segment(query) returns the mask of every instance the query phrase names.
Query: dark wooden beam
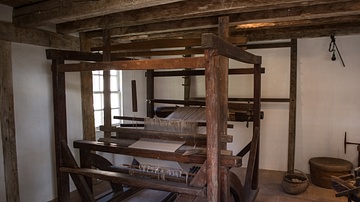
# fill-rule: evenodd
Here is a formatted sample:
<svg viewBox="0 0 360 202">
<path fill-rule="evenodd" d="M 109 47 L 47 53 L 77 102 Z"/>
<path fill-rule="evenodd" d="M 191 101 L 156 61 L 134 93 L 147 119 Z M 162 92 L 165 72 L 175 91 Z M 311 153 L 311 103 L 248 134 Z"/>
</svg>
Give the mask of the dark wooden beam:
<svg viewBox="0 0 360 202">
<path fill-rule="evenodd" d="M 232 44 L 221 39 L 213 34 L 203 34 L 202 37 L 202 48 L 208 49 L 212 49 L 213 48 L 218 50 L 219 54 L 236 60 L 241 62 L 253 64 L 261 64 L 261 57 L 257 56 L 245 51 L 242 49 Z"/>
<path fill-rule="evenodd" d="M 13 9 L 13 22 L 19 25 L 36 27 L 70 21 L 77 20 L 105 15 L 109 14 L 114 13 L 160 5 L 165 4 L 182 1 L 180 0 L 135 0 L 129 1 L 107 0 L 100 0 L 94 1 L 80 0 L 76 1 L 70 0 L 61 1 L 55 0 L 51 0 L 47 1 L 44 1 Z"/>
<path fill-rule="evenodd" d="M 102 54 L 97 53 L 93 53 L 82 51 L 70 51 L 54 49 L 47 49 L 46 51 L 46 55 L 47 59 L 60 59 L 78 61 L 102 61 Z M 86 48 L 82 48 L 80 49 L 84 49 Z"/>
<path fill-rule="evenodd" d="M 171 24 L 169 21 L 179 20 L 175 25 L 182 27 L 186 27 L 191 25 L 190 21 L 179 21 L 194 18 L 198 19 L 192 25 L 194 27 L 198 26 L 203 28 L 210 25 L 216 27 L 217 21 L 217 17 L 207 18 L 202 17 L 225 15 L 230 15 L 230 23 L 249 21 L 252 19 L 263 19 L 273 15 L 276 17 L 298 16 L 304 13 L 310 13 L 325 12 L 329 7 L 321 11 L 315 8 L 306 10 L 301 10 L 301 8 L 308 7 L 315 5 L 330 5 L 330 3 L 346 3 L 350 0 L 320 0 L 316 1 L 296 0 L 280 0 L 275 2 L 266 0 L 253 1 L 217 0 L 215 1 L 187 1 L 171 4 L 132 11 L 128 11 L 100 17 L 74 21 L 58 25 L 57 30 L 62 33 L 69 33 L 83 31 L 95 30 L 101 28 L 110 28 L 134 26 L 164 22 Z M 344 7 L 338 7 L 334 6 L 333 10 L 346 12 L 351 10 L 352 6 L 344 4 Z M 289 11 L 292 7 L 296 7 L 295 12 Z M 126 32 L 127 28 L 123 28 L 121 32 Z M 236 16 L 237 13 L 241 15 Z"/>
<path fill-rule="evenodd" d="M 52 71 L 53 93 L 54 117 L 54 131 L 55 153 L 56 165 L 57 187 L 57 191 L 58 201 L 69 201 L 70 197 L 70 192 L 69 175 L 65 173 L 61 173 L 59 169 L 64 165 L 64 156 L 62 142 L 67 142 L 67 127 L 66 104 L 66 95 L 65 76 L 65 72 L 58 72 L 57 69 L 59 64 L 63 64 L 65 60 L 59 59 L 53 59 L 52 62 Z"/>
<path fill-rule="evenodd" d="M 163 59 L 141 60 L 118 61 L 106 62 L 89 63 L 69 64 L 59 65 L 58 71 L 67 72 L 85 71 L 104 70 L 139 70 L 162 69 L 172 69 L 195 68 L 202 68 L 204 65 L 204 58 L 200 57 L 195 57 L 193 58 L 183 58 Z"/>
<path fill-rule="evenodd" d="M 160 39 L 141 41 L 134 42 L 128 43 L 121 43 L 112 45 L 108 48 L 112 51 L 131 52 L 148 50 L 155 49 L 177 48 L 194 47 L 200 47 L 202 42 L 201 37 L 196 37 L 198 38 L 191 38 L 179 39 L 175 38 L 171 39 Z M 244 37 L 238 36 L 240 37 L 229 37 L 223 40 L 230 42 L 228 43 L 230 43 L 238 45 L 241 44 L 245 44 L 248 40 Z M 94 47 L 90 50 L 95 51 L 100 51 L 104 50 L 102 46 L 100 47 Z M 190 54 L 192 53 L 187 53 Z"/>
<path fill-rule="evenodd" d="M 11 43 L 4 41 L 0 41 L 0 98 L 1 102 L 0 109 L 0 117 L 1 131 L 3 154 L 3 158 L 5 185 L 6 201 L 11 201 L 18 202 L 20 201 L 18 173 L 17 159 L 16 140 L 15 125 L 14 102 L 13 85 L 12 64 Z"/>
<path fill-rule="evenodd" d="M 74 141 L 74 148 L 87 149 L 93 151 L 97 151 L 117 154 L 121 154 L 133 156 L 140 156 L 150 158 L 158 159 L 175 161 L 189 163 L 193 163 L 200 164 L 204 163 L 206 159 L 205 155 L 198 154 L 190 155 L 182 155 L 182 153 L 173 152 L 151 151 L 144 149 L 138 149 L 125 147 L 114 144 L 110 144 L 94 141 L 76 140 L 78 141 Z M 242 165 L 242 158 L 234 156 L 226 155 L 222 155 L 222 159 L 220 163 L 222 165 L 232 167 L 238 167 Z"/>
<path fill-rule="evenodd" d="M 81 86 L 81 91 L 82 113 L 83 136 L 84 141 L 85 140 L 95 140 L 96 135 L 95 134 L 95 128 L 93 100 L 93 87 L 92 72 L 90 71 L 82 71 L 84 72 L 80 72 Z M 91 46 L 91 42 L 85 37 L 83 33 L 80 33 L 80 47 L 81 51 L 90 51 Z M 103 58 L 100 54 L 89 53 L 87 52 L 82 54 L 86 55 L 90 55 L 91 54 L 91 58 L 95 58 L 96 61 L 101 61 L 99 60 Z M 88 58 L 83 58 L 86 59 Z"/>
<path fill-rule="evenodd" d="M 219 83 L 219 92 L 221 92 L 218 98 L 220 100 L 219 104 L 220 116 L 219 128 L 219 132 L 218 136 L 227 135 L 227 124 L 229 111 L 228 106 L 228 87 L 229 77 L 228 79 L 229 71 L 229 58 L 224 56 L 219 56 L 219 63 L 218 74 L 220 82 Z M 227 202 L 230 198 L 230 187 L 228 175 L 229 173 L 229 167 L 220 166 L 220 179 L 218 183 L 220 194 L 220 199 Z M 218 18 L 218 35 L 221 39 L 226 40 L 229 36 L 229 16 L 223 16 Z M 227 150 L 227 144 L 220 143 L 220 149 Z"/>
<path fill-rule="evenodd" d="M 220 132 L 219 128 L 220 118 L 220 105 L 219 98 L 221 95 L 219 88 L 220 81 L 218 73 L 219 65 L 219 55 L 217 51 L 213 49 L 206 49 L 205 52 L 206 63 L 205 72 L 206 96 L 206 106 L 212 110 L 206 110 L 206 120 L 207 124 L 206 131 L 208 137 L 207 140 L 207 190 L 208 192 L 207 197 L 207 201 L 220 201 L 220 189 L 219 185 L 220 179 L 220 154 L 220 145 L 219 136 Z"/>
<path fill-rule="evenodd" d="M 289 113 L 289 121 L 288 142 L 288 165 L 287 167 L 288 171 L 294 170 L 295 166 L 295 149 L 296 143 L 295 145 L 296 135 L 296 109 L 297 87 L 297 39 L 292 39 L 291 42 L 292 45 L 290 51 L 290 89 L 289 96 L 290 94 Z"/>
<path fill-rule="evenodd" d="M 197 70 L 187 71 L 181 70 L 179 71 L 158 71 L 154 72 L 154 77 L 163 77 L 180 76 L 204 76 L 205 74 L 205 70 Z M 228 72 L 229 75 L 246 74 L 252 74 L 254 73 L 254 69 L 252 68 L 237 68 L 235 69 L 229 69 Z M 265 73 L 265 68 L 261 68 L 261 72 L 264 73 Z"/>
<path fill-rule="evenodd" d="M 32 28 L 24 28 L 13 25 L 15 24 L 0 21 L 0 40 L 21 43 L 29 44 L 47 47 L 74 50 L 79 50 L 79 38 L 63 34 L 60 34 L 53 32 Z"/>
<path fill-rule="evenodd" d="M 261 24 L 268 24 L 274 27 L 285 26 L 290 23 L 294 22 L 308 21 L 315 24 L 323 23 L 321 19 L 329 19 L 329 21 L 335 20 L 351 15 L 360 15 L 360 2 L 351 2 L 332 3 L 307 6 L 309 5 L 302 5 L 286 8 L 282 8 L 274 10 L 270 9 L 260 11 L 236 13 L 229 15 L 230 23 L 229 21 L 229 26 L 238 26 L 250 27 Z M 150 34 L 164 32 L 175 32 L 206 29 L 213 28 L 213 29 L 217 28 L 217 16 L 210 16 L 206 17 L 186 19 L 168 21 L 163 21 L 155 23 L 112 28 L 111 32 L 113 36 L 140 35 L 144 36 Z M 297 25 L 295 23 L 291 26 Z"/>
<path fill-rule="evenodd" d="M 249 30 L 238 30 L 230 33 L 235 35 L 239 35 L 246 36 L 250 42 L 251 41 L 271 40 L 284 39 L 299 38 L 310 37 L 308 38 L 317 37 L 329 36 L 332 34 L 336 34 L 337 36 L 341 35 L 360 34 L 360 22 L 356 22 L 348 23 L 344 22 L 339 24 L 332 24 L 312 26 L 306 26 L 292 27 L 280 28 L 266 29 L 268 30 L 263 29 L 259 29 L 255 31 Z"/>
<path fill-rule="evenodd" d="M 103 71 L 103 90 L 104 110 L 104 125 L 108 127 L 112 126 L 112 118 L 111 113 L 112 115 L 111 108 L 111 85 L 110 74 L 110 70 L 105 70 L 107 71 Z M 108 29 L 104 29 L 106 30 L 103 30 L 103 62 L 107 62 L 111 60 L 111 54 L 110 50 L 111 42 L 110 38 L 111 38 L 110 34 Z M 111 133 L 106 131 L 104 132 L 104 136 L 105 138 L 109 138 L 111 137 Z"/>
</svg>

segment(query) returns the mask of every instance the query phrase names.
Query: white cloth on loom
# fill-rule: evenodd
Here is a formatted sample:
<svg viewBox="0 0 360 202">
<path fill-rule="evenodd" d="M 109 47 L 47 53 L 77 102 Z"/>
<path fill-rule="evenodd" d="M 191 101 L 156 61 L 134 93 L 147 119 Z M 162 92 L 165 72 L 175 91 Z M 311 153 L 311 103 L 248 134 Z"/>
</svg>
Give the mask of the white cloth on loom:
<svg viewBox="0 0 360 202">
<path fill-rule="evenodd" d="M 174 152 L 186 142 L 182 141 L 160 140 L 149 139 L 145 138 L 142 138 L 137 141 L 128 147 L 130 148 L 145 149 L 157 151 L 170 152 Z M 169 168 L 177 170 L 183 170 L 179 163 L 174 161 L 161 160 L 157 159 L 153 159 L 141 157 L 134 157 L 139 163 L 141 165 L 151 165 L 164 168 Z"/>
</svg>

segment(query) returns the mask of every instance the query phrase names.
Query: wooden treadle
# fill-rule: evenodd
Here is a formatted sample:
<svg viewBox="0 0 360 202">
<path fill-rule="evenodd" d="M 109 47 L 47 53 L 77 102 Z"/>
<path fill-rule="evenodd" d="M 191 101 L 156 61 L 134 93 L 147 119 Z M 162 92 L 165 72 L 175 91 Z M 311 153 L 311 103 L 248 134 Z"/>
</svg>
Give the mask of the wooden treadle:
<svg viewBox="0 0 360 202">
<path fill-rule="evenodd" d="M 204 188 L 195 187 L 189 186 L 183 183 L 171 182 L 139 177 L 137 176 L 133 176 L 126 174 L 92 169 L 82 168 L 75 168 L 61 167 L 60 170 L 62 172 L 90 177 L 103 180 L 110 181 L 115 183 L 124 184 L 131 186 L 142 188 L 150 188 L 156 190 L 160 190 L 179 193 L 184 194 L 192 195 L 202 197 L 206 197 L 205 190 Z"/>
</svg>

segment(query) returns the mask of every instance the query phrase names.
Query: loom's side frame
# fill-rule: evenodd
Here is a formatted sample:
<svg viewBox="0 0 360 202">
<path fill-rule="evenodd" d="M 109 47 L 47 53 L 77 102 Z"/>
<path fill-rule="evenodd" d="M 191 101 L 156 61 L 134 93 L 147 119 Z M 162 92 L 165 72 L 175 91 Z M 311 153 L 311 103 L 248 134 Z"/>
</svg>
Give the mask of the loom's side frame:
<svg viewBox="0 0 360 202">
<path fill-rule="evenodd" d="M 174 59 L 148 60 L 140 61 L 120 61 L 91 63 L 69 64 L 63 64 L 66 59 L 97 61 L 99 56 L 97 54 L 77 52 L 77 58 L 69 54 L 58 54 L 56 58 L 53 54 L 62 52 L 51 50 L 47 51 L 48 59 L 53 59 L 52 70 L 53 74 L 54 108 L 55 140 L 56 154 L 56 168 L 57 174 L 58 196 L 59 201 L 69 201 L 69 185 L 68 174 L 59 170 L 67 159 L 63 144 L 67 142 L 65 78 L 65 72 L 75 72 L 112 69 L 121 70 L 148 69 L 146 70 L 161 69 L 170 69 L 199 68 L 205 66 L 206 86 L 207 91 L 206 102 L 207 107 L 213 110 L 207 110 L 207 132 L 208 140 L 206 164 L 207 168 L 207 195 L 208 201 L 216 201 L 220 200 L 219 188 L 220 186 L 220 170 L 219 166 L 220 158 L 220 145 L 219 136 L 221 127 L 227 127 L 218 125 L 224 123 L 221 119 L 221 113 L 219 99 L 222 93 L 228 93 L 220 91 L 218 87 L 222 82 L 218 76 L 220 71 L 228 71 L 228 68 L 219 68 L 220 55 L 234 59 L 242 62 L 254 64 L 254 102 L 253 106 L 254 118 L 254 133 L 250 151 L 249 164 L 246 175 L 244 195 L 243 198 L 247 201 L 254 200 L 254 194 L 251 195 L 247 193 L 256 193 L 258 188 L 258 150 L 260 131 L 260 103 L 261 69 L 261 57 L 253 55 L 229 43 L 224 41 L 212 34 L 203 34 L 202 39 L 202 46 L 205 50 L 205 57 Z M 95 57 L 90 59 L 93 55 Z"/>
</svg>

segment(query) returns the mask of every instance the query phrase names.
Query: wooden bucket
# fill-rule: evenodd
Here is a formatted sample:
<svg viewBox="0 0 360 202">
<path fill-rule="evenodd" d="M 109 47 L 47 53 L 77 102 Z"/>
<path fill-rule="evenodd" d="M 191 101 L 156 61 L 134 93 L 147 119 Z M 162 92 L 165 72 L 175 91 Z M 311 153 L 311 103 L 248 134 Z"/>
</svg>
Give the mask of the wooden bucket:
<svg viewBox="0 0 360 202">
<path fill-rule="evenodd" d="M 331 189 L 331 176 L 340 176 L 345 175 L 350 173 L 353 167 L 352 163 L 346 160 L 337 158 L 325 157 L 314 157 L 316 158 L 311 158 L 309 161 L 310 168 L 311 178 L 312 183 L 318 186 L 325 188 Z"/>
</svg>

